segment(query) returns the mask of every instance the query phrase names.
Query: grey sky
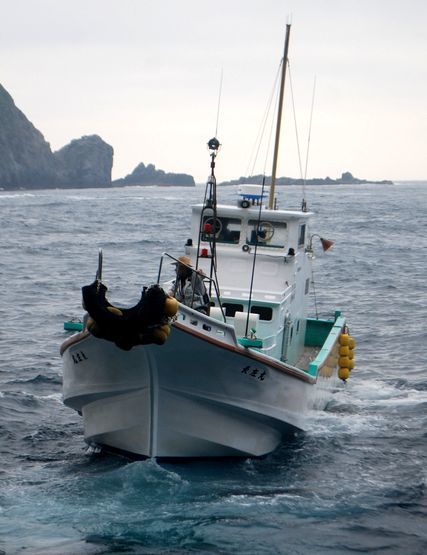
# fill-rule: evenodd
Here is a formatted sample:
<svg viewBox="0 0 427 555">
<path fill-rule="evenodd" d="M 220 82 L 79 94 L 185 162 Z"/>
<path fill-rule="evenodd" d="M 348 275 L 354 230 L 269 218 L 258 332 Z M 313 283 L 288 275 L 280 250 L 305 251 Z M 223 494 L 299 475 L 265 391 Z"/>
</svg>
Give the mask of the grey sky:
<svg viewBox="0 0 427 555">
<path fill-rule="evenodd" d="M 292 17 L 290 60 L 301 151 L 304 163 L 314 76 L 317 80 L 308 172 L 308 177 L 336 177 L 346 170 L 361 178 L 426 179 L 427 121 L 427 2 L 423 0 L 219 0 L 215 2 L 156 0 L 0 0 L 2 32 L 0 36 L 0 81 L 11 94 L 16 103 L 56 150 L 81 135 L 97 133 L 115 148 L 113 177 L 122 177 L 140 162 L 150 162 L 167 171 L 192 173 L 198 181 L 204 181 L 210 168 L 205 143 L 214 134 L 221 67 L 224 73 L 218 137 L 223 145 L 216 169 L 219 181 L 246 174 L 250 157 L 282 53 L 285 27 L 289 13 Z M 287 87 L 283 144 L 278 174 L 300 177 L 290 95 Z M 264 153 L 254 171 L 261 174 L 264 169 Z"/>
</svg>

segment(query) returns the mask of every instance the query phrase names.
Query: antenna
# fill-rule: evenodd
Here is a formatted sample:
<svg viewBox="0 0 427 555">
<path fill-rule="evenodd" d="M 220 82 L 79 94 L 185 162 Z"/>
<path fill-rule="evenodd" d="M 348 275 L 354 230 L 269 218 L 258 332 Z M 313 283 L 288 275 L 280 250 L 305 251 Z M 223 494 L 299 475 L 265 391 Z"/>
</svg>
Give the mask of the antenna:
<svg viewBox="0 0 427 555">
<path fill-rule="evenodd" d="M 311 134 L 313 114 L 315 96 L 316 86 L 316 77 L 315 75 L 313 86 L 312 99 L 310 117 L 308 137 L 307 143 L 307 147 L 305 165 L 305 169 L 303 179 L 303 196 L 301 210 L 305 212 L 308 208 L 307 209 L 306 186 L 307 174 L 310 148 Z"/>
<path fill-rule="evenodd" d="M 306 181 L 308 164 L 309 155 L 309 151 L 311 138 L 311 133 L 312 125 L 313 113 L 315 97 L 316 87 L 316 77 L 315 75 L 314 79 L 312 95 L 311 111 L 310 116 L 309 129 L 307 147 L 306 157 L 305 170 L 304 177 L 304 181 Z"/>
<path fill-rule="evenodd" d="M 223 76 L 223 68 L 221 68 L 220 82 L 218 98 L 217 113 L 216 123 L 216 127 L 214 137 L 217 137 L 218 135 L 219 113 L 220 115 L 220 105 L 222 92 Z"/>
</svg>

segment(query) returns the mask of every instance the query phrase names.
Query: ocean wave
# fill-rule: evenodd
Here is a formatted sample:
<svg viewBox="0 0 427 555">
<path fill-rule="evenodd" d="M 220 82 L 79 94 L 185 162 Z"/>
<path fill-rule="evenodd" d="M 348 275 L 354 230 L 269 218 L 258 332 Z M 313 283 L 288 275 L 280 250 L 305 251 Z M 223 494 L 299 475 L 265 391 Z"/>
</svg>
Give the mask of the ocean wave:
<svg viewBox="0 0 427 555">
<path fill-rule="evenodd" d="M 87 455 L 82 417 L 61 403 L 61 363 L 58 348 L 68 335 L 61 327 L 72 314 L 82 315 L 81 286 L 94 280 L 99 246 L 105 249 L 105 276 L 112 298 L 120 296 L 128 304 L 136 304 L 142 284 L 156 278 L 162 251 L 182 254 L 189 229 L 190 203 L 202 190 L 175 189 L 171 191 L 157 189 L 105 190 L 101 192 L 61 191 L 0 193 L 4 215 L 1 234 L 3 295 L 0 314 L 3 323 L 0 359 L 0 448 L 2 458 L 0 500 L 1 507 L 0 548 L 11 553 L 131 553 L 198 552 L 223 553 L 316 553 L 359 552 L 421 553 L 425 552 L 425 461 L 427 392 L 423 321 L 427 304 L 424 289 L 424 263 L 420 253 L 427 240 L 419 234 L 426 217 L 427 187 L 420 185 L 386 187 L 365 185 L 361 187 L 333 187 L 309 188 L 318 215 L 315 223 L 324 236 L 333 229 L 334 251 L 315 259 L 316 300 L 320 315 L 335 306 L 343 310 L 357 342 L 356 365 L 349 381 L 335 389 L 326 411 L 311 411 L 307 416 L 308 431 L 290 435 L 276 451 L 264 459 L 179 463 L 133 462 L 115 455 Z M 278 190 L 281 205 L 298 206 L 301 198 L 295 187 Z M 234 190 L 220 191 L 221 197 L 234 201 Z M 381 215 L 372 199 L 381 196 Z M 403 295 L 402 282 L 409 290 Z"/>
</svg>

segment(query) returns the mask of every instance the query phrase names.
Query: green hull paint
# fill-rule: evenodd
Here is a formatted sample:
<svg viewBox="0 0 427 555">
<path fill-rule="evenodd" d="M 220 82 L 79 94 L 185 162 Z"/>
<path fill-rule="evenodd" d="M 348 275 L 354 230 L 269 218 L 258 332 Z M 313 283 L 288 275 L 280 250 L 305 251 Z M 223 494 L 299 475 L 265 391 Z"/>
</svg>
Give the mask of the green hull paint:
<svg viewBox="0 0 427 555">
<path fill-rule="evenodd" d="M 240 338 L 238 338 L 238 342 L 243 346 L 249 348 L 247 347 L 254 348 L 258 348 L 258 349 L 262 348 L 263 344 L 261 339 Z"/>
<path fill-rule="evenodd" d="M 71 331 L 82 331 L 83 329 L 83 324 L 82 322 L 74 321 L 67 321 L 65 322 L 64 323 L 64 330 Z"/>
<path fill-rule="evenodd" d="M 335 321 L 322 321 L 325 322 L 329 322 L 330 331 L 325 338 L 324 342 L 315 346 L 322 346 L 316 357 L 308 366 L 308 373 L 313 376 L 317 376 L 319 370 L 325 363 L 327 358 L 331 353 L 335 345 L 336 345 L 346 323 L 346 319 L 337 312 Z"/>
</svg>

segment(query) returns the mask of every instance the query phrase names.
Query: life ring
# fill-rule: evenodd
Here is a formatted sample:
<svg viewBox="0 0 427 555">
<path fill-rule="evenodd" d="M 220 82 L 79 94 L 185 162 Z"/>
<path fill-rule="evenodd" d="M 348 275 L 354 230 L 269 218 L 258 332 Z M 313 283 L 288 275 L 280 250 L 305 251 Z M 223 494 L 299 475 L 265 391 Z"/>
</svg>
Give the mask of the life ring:
<svg viewBox="0 0 427 555">
<path fill-rule="evenodd" d="M 220 219 L 212 217 L 210 217 L 205 220 L 204 221 L 203 225 L 205 226 L 209 226 L 209 227 L 211 231 L 207 232 L 206 231 L 206 235 L 211 235 L 216 237 L 217 238 L 221 232 L 222 230 L 222 223 Z"/>
</svg>

